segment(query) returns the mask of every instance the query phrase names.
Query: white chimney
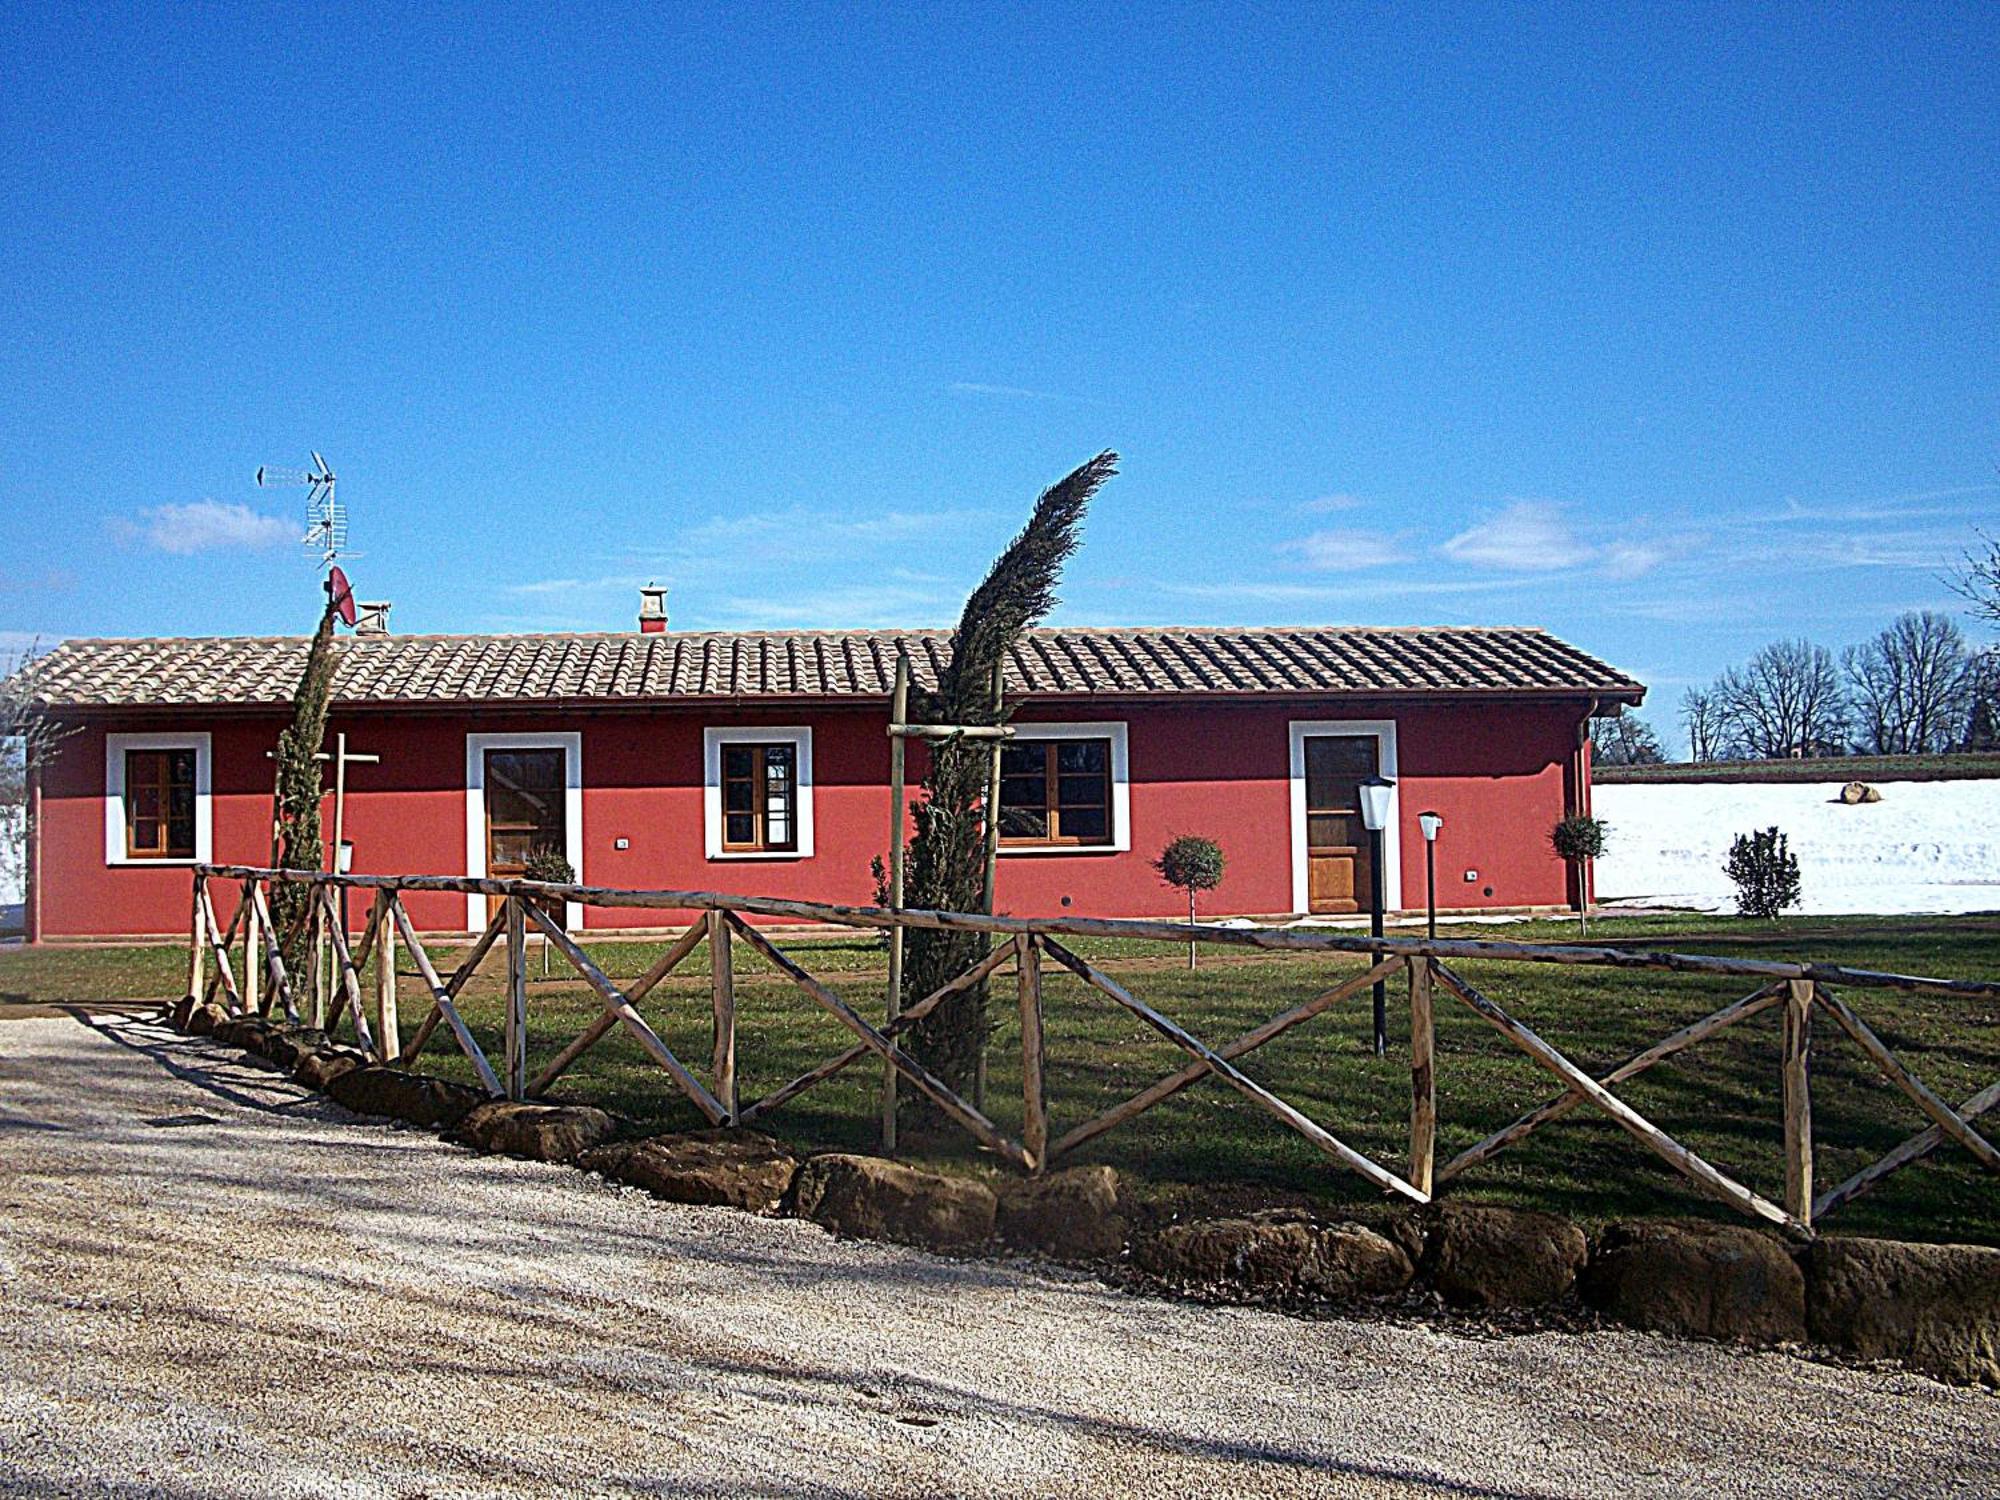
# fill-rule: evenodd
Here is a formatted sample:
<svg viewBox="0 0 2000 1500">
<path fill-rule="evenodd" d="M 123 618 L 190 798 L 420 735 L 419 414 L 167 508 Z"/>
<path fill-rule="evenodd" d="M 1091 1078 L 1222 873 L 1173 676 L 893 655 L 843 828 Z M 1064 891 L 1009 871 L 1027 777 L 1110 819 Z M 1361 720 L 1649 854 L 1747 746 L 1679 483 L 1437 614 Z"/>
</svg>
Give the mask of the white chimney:
<svg viewBox="0 0 2000 1500">
<path fill-rule="evenodd" d="M 638 627 L 641 633 L 664 633 L 668 627 L 668 619 L 666 603 L 668 589 L 664 586 L 649 584 L 640 588 L 641 604 L 638 619 Z"/>
<path fill-rule="evenodd" d="M 356 617 L 354 629 L 357 635 L 385 635 L 389 634 L 389 618 L 392 605 L 391 601 L 364 602 L 356 601 Z"/>
</svg>

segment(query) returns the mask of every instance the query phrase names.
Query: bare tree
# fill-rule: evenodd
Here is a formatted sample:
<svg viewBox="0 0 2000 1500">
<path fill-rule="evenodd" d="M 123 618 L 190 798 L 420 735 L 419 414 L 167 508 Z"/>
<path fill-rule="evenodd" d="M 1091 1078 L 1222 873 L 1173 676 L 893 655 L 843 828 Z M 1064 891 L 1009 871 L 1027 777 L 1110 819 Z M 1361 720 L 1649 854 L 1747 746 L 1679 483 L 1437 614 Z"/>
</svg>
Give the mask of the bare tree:
<svg viewBox="0 0 2000 1500">
<path fill-rule="evenodd" d="M 1975 752 L 2000 751 L 2000 648 L 1990 648 L 1974 656 L 1968 666 L 1968 703 L 1963 732 L 1954 748 Z"/>
<path fill-rule="evenodd" d="M 29 788 L 32 776 L 54 758 L 62 742 L 77 731 L 50 719 L 37 708 L 40 654 L 38 642 L 21 651 L 12 662 L 0 661 L 0 875 L 20 878 L 25 873 L 29 809 Z"/>
<path fill-rule="evenodd" d="M 1804 639 L 1775 642 L 1756 653 L 1743 668 L 1726 671 L 1716 685 L 1729 737 L 1754 759 L 1842 754 L 1846 745 L 1847 706 L 1839 673 L 1829 650 Z"/>
<path fill-rule="evenodd" d="M 1962 565 L 1948 581 L 1955 590 L 1971 604 L 1973 615 L 1995 625 L 2000 625 L 2000 540 L 1984 532 L 1979 532 L 1979 546 L 1966 553 Z"/>
<path fill-rule="evenodd" d="M 1657 736 L 1649 726 L 1632 715 L 1622 713 L 1615 716 L 1595 718 L 1589 721 L 1594 764 L 1605 766 L 1644 765 L 1661 764 L 1665 758 Z"/>
<path fill-rule="evenodd" d="M 1857 740 L 1862 748 L 1880 754 L 1918 754 L 1942 752 L 1963 738 L 1972 685 L 1964 639 L 1954 621 L 1934 611 L 1907 612 L 1871 640 L 1844 652 L 1842 662 L 1850 689 Z"/>
<path fill-rule="evenodd" d="M 1689 688 L 1683 693 L 1679 708 L 1679 717 L 1688 740 L 1690 761 L 1700 763 L 1726 758 L 1728 748 L 1725 742 L 1726 724 L 1720 695 L 1711 688 Z"/>
</svg>

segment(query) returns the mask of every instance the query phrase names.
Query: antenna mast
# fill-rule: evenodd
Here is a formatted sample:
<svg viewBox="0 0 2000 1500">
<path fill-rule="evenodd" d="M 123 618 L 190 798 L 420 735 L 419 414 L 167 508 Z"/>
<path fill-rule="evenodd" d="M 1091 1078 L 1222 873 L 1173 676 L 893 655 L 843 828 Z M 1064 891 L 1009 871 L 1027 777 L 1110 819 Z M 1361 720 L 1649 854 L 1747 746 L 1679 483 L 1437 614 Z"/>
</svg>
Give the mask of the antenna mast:
<svg viewBox="0 0 2000 1500">
<path fill-rule="evenodd" d="M 317 552 L 323 569 L 330 569 L 346 551 L 347 533 L 346 513 L 336 494 L 336 475 L 320 453 L 311 451 L 311 468 L 301 470 L 260 465 L 255 475 L 258 487 L 301 486 L 306 488 L 307 529 L 301 543 Z"/>
</svg>

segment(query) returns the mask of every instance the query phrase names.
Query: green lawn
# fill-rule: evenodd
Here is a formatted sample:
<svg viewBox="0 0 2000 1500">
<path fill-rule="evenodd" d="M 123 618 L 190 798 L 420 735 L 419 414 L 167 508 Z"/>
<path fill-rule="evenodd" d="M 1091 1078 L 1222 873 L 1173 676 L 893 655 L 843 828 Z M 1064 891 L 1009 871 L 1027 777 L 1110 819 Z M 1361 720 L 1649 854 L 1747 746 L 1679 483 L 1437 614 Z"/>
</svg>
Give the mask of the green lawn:
<svg viewBox="0 0 2000 1500">
<path fill-rule="evenodd" d="M 1114 1163 L 1164 1212 L 1181 1205 L 1314 1199 L 1364 1205 L 1380 1196 L 1226 1086 L 1208 1080 L 1086 1147 L 1074 1160 Z M 1459 972 L 1582 1066 L 1601 1073 L 1659 1037 L 1756 988 L 1754 981 L 1511 963 L 1465 962 Z M 1717 1165 L 1774 1200 L 1782 1193 L 1776 1011 L 1768 1011 L 1618 1089 L 1621 1098 Z M 1590 1223 L 1628 1215 L 1731 1216 L 1586 1107 L 1450 1184 L 1451 1196 L 1553 1209 Z M 1390 987 L 1390 1057 L 1369 1054 L 1366 992 L 1251 1055 L 1244 1069 L 1354 1147 L 1400 1170 L 1407 1154 L 1407 1018 L 1400 984 Z M 1773 925 L 1699 918 L 1599 920 L 1590 939 L 1823 961 L 1951 977 L 2000 975 L 2000 924 L 1992 920 L 1803 919 Z M 1183 949 L 1121 941 L 1073 943 L 1149 1003 L 1216 1045 L 1357 972 L 1354 959 L 1205 949 L 1200 971 L 1188 973 Z M 1045 967 L 1049 1106 L 1055 1135 L 1174 1070 L 1185 1058 L 1108 1000 L 1051 964 Z M 1440 1162 L 1555 1092 L 1553 1081 L 1442 989 L 1437 1000 Z M 1954 1103 L 2000 1077 L 2000 1003 L 1857 989 L 1845 997 L 1919 1076 Z M 1829 1187 L 1927 1123 L 1826 1018 L 1815 1017 L 1814 1100 L 1818 1183 Z M 1949 1145 L 1827 1220 L 1829 1230 L 2000 1244 L 2000 1184 Z M 740 1090 L 745 1103 L 847 1046 L 850 1037 L 836 1022 L 738 943 Z M 176 995 L 184 984 L 185 954 L 171 947 L 0 951 L 0 1006 Z M 655 1129 L 690 1128 L 701 1121 L 632 1041 L 616 1031 L 583 1058 L 556 1089 L 559 1096 L 602 1104 Z M 872 1149 L 880 1066 L 867 1061 L 795 1100 L 767 1126 L 800 1147 Z M 711 1044 L 706 954 L 700 950 L 642 1008 L 675 1052 L 702 1074 Z M 882 951 L 864 939 L 810 935 L 779 944 L 866 1014 L 880 1014 Z M 530 984 L 531 1073 L 599 1012 L 596 1000 L 555 957 L 552 978 Z M 995 988 L 989 1112 L 1010 1135 L 1020 1127 L 1018 1044 L 1009 977 Z M 466 1019 L 498 1066 L 503 958 L 493 955 L 462 1001 Z M 905 1134 L 910 1153 L 962 1170 L 990 1169 L 962 1136 L 940 1127 Z M 636 976 L 663 948 L 659 942 L 596 942 L 588 950 L 614 977 Z M 1462 935 L 1574 941 L 1574 923 L 1465 929 Z M 472 1071 L 441 1032 L 423 1058 L 425 1068 L 468 1080 Z M 406 955 L 400 989 L 406 1037 L 428 1007 Z"/>
</svg>

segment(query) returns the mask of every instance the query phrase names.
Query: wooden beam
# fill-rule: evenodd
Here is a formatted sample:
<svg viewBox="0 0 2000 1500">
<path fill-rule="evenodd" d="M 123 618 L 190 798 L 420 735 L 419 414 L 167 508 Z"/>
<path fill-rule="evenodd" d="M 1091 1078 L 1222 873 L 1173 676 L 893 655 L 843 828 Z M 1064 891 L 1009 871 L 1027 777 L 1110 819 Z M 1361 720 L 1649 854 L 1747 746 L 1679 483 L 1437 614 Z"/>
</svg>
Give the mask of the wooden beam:
<svg viewBox="0 0 2000 1500">
<path fill-rule="evenodd" d="M 581 1055 L 621 1023 L 617 1011 L 609 1005 L 528 1084 L 527 1093 L 530 1098 L 540 1097 Z M 659 959 L 625 991 L 627 1001 L 636 1008 L 639 1001 L 680 964 L 707 937 L 708 915 L 703 914 L 671 944 Z"/>
<path fill-rule="evenodd" d="M 976 725 L 944 725 L 891 723 L 888 727 L 888 735 L 894 739 L 950 740 L 957 739 L 990 740 L 998 741 L 1014 738 L 1017 732 L 1015 727 L 1007 725 L 980 726 Z"/>
<path fill-rule="evenodd" d="M 378 892 L 371 930 L 375 935 L 375 1014 L 380 1043 L 380 1057 L 385 1062 L 395 1062 L 402 1056 L 397 992 L 396 937 L 388 908 L 392 897 L 390 892 Z"/>
<path fill-rule="evenodd" d="M 1423 958 L 1404 960 L 1408 970 L 1411 1050 L 1410 1182 L 1428 1195 L 1433 1189 L 1436 1119 L 1434 1024 L 1431 961 Z"/>
<path fill-rule="evenodd" d="M 1810 1023 L 1813 986 L 1809 981 L 1787 981 L 1781 1027 L 1781 1060 L 1785 1171 L 1785 1209 L 1806 1226 L 1812 1223 L 1813 1185 L 1813 1151 L 1810 1083 Z"/>
<path fill-rule="evenodd" d="M 1852 1009 L 1825 987 L 1815 987 L 1819 1003 L 1830 1013 L 1854 1041 L 1868 1054 L 1883 1074 L 1927 1115 L 1938 1129 L 1969 1151 L 1989 1171 L 2000 1171 L 2000 1152 L 1909 1070 Z"/>
<path fill-rule="evenodd" d="M 533 909 L 539 916 L 539 907 L 533 907 L 521 896 L 507 898 L 507 1001 L 505 1013 L 504 1058 L 506 1096 L 511 1100 L 523 1100 L 526 1092 L 525 1052 L 526 1048 L 526 970 L 525 913 Z"/>
<path fill-rule="evenodd" d="M 1439 964 L 1435 976 L 1514 1045 L 1579 1092 L 1675 1170 L 1709 1189 L 1715 1196 L 1744 1211 L 1809 1239 L 1812 1230 L 1785 1210 L 1720 1172 L 1696 1153 L 1681 1145 L 1599 1084 L 1558 1051 L 1446 967 Z"/>
<path fill-rule="evenodd" d="M 1815 1218 L 1821 1219 L 1834 1210 L 1866 1192 L 1893 1173 L 1935 1151 L 1948 1138 L 1939 1126 L 1934 1125 L 1908 1138 L 1878 1160 L 1819 1197 L 1814 1206 Z M 1968 1098 L 1955 1112 L 1968 1123 L 2000 1105 L 2000 1080 Z"/>
<path fill-rule="evenodd" d="M 771 942 L 733 912 L 727 914 L 730 927 L 752 948 L 841 1021 L 878 1055 L 893 1060 L 901 1074 L 985 1146 L 1025 1170 L 1029 1166 L 1023 1147 L 1005 1137 L 992 1122 L 853 1011 L 842 998 L 770 943 Z"/>
<path fill-rule="evenodd" d="M 192 881 L 189 930 L 190 934 L 187 995 L 191 1001 L 198 1000 L 205 993 L 204 980 L 205 959 L 207 950 L 207 934 L 204 912 L 206 879 L 199 871 Z"/>
<path fill-rule="evenodd" d="M 710 952 L 713 1023 L 713 1061 L 711 1077 L 714 1095 L 726 1117 L 725 1123 L 734 1123 L 738 1109 L 736 1070 L 736 1015 L 732 944 L 729 930 L 720 912 L 709 912 L 705 919 Z"/>
<path fill-rule="evenodd" d="M 283 1006 L 288 1022 L 298 1025 L 301 1018 L 284 960 L 281 942 L 261 888 L 253 881 L 250 891 L 254 921 L 261 927 L 266 945 L 266 960 L 274 991 Z"/>
<path fill-rule="evenodd" d="M 260 931 L 252 908 L 251 895 L 256 883 L 253 877 L 245 881 L 238 909 L 246 918 L 243 924 L 244 957 L 243 1000 L 245 1013 L 254 1016 L 262 1014 L 264 1009 L 262 992 L 263 972 L 259 949 Z"/>
<path fill-rule="evenodd" d="M 947 983 L 887 1024 L 882 1031 L 884 1038 L 892 1040 L 912 1028 L 948 997 L 985 979 L 1014 956 L 1010 944 L 994 949 L 971 968 Z M 790 1081 L 775 1091 L 742 1110 L 739 1123 L 748 1123 L 760 1116 L 771 1112 L 801 1093 L 866 1057 L 876 1055 L 874 1049 L 862 1042 Z"/>
<path fill-rule="evenodd" d="M 905 895 L 907 795 L 905 737 L 891 734 L 891 750 L 888 902 L 891 909 L 901 909 Z M 906 933 L 900 923 L 887 931 L 889 949 L 885 1012 L 885 1021 L 892 1032 L 901 1012 Z M 898 1072 L 893 1057 L 884 1059 L 881 1091 L 880 1148 L 885 1155 L 894 1155 L 898 1144 Z M 891 728 L 901 725 L 907 716 L 911 669 L 906 652 L 897 651 L 890 712 Z"/>
<path fill-rule="evenodd" d="M 461 876 L 364 876 L 212 864 L 195 867 L 207 875 L 240 878 L 250 872 L 289 882 L 470 894 L 546 896 L 589 906 L 700 911 L 712 909 L 835 925 L 887 930 L 899 924 L 930 930 L 976 931 L 1187 943 L 1191 932 L 1186 924 L 1146 919 L 1037 918 L 864 907 L 702 891 L 626 889 Z M 1680 954 L 1653 950 L 1464 939 L 1377 938 L 1317 930 L 1201 927 L 1194 934 L 1202 942 L 1272 951 L 1341 953 L 1462 960 L 1490 959 L 1560 965 L 1750 977 L 1768 982 L 1802 978 L 1854 988 L 1888 988 L 2000 1000 L 2000 981 L 1948 980 L 1829 965 Z"/>
<path fill-rule="evenodd" d="M 1052 938 L 1042 938 L 1041 945 L 1051 957 L 1132 1012 L 1175 1045 L 1204 1062 L 1209 1069 L 1326 1153 L 1382 1188 L 1421 1203 L 1430 1201 L 1424 1192 L 1343 1143 L 1290 1104 L 1248 1078 L 1229 1061 L 1164 1016 L 1149 1007 Z"/>
<path fill-rule="evenodd" d="M 1037 939 L 1019 934 L 1012 941 L 1016 963 L 1017 993 L 1021 1032 L 1023 1112 L 1022 1144 L 1031 1171 L 1038 1174 L 1046 1168 L 1048 1128 L 1044 1074 L 1044 1020 Z"/>
<path fill-rule="evenodd" d="M 1064 1134 L 1050 1147 L 1050 1159 L 1059 1159 L 1102 1134 L 1131 1119 L 1207 1077 L 1214 1072 L 1205 1060 L 1199 1059 Z M 1393 973 L 1404 960 L 1389 958 L 1276 1017 L 1215 1050 L 1219 1056 L 1229 1060 L 1241 1057 Z"/>
<path fill-rule="evenodd" d="M 216 961 L 218 977 L 227 996 L 237 1010 L 242 1008 L 241 997 L 229 959 L 228 943 L 223 936 L 213 908 L 207 885 L 203 883 L 198 898 L 201 919 L 206 926 L 210 947 Z"/>
<path fill-rule="evenodd" d="M 403 940 L 432 994 L 435 1008 L 449 1026 L 462 1051 L 473 1064 L 482 1085 L 491 1096 L 500 1097 L 505 1091 L 486 1057 L 460 1016 L 452 999 L 453 991 L 441 981 L 432 962 L 417 936 L 399 897 L 391 892 L 392 912 Z M 454 977 L 454 984 L 461 982 L 461 976 L 469 976 L 473 967 L 493 941 L 502 916 L 497 913 L 485 935 L 468 960 Z M 415 1055 L 426 1034 L 422 1032 L 404 1057 L 406 1062 Z"/>
<path fill-rule="evenodd" d="M 334 902 L 332 888 L 322 888 L 321 896 L 325 906 L 325 924 L 329 934 L 337 967 L 337 977 L 352 1017 L 357 1041 L 364 1051 L 374 1053 L 376 1048 L 365 1013 L 360 982 Z"/>
<path fill-rule="evenodd" d="M 494 912 L 485 928 L 443 987 L 446 997 L 454 1000 L 505 929 L 505 912 L 503 907 Z M 421 1054 L 440 1022 L 446 1019 L 444 1011 L 434 1002 L 403 1054 L 403 1061 L 407 1067 Z M 409 946 L 411 928 L 397 898 L 394 913 L 405 940 L 405 946 Z"/>
<path fill-rule="evenodd" d="M 1659 1063 L 1736 1023 L 1780 1003 L 1782 987 L 1766 987 L 1681 1029 L 1631 1057 L 1597 1081 L 1607 1088 L 1643 1073 Z M 1549 1100 L 1452 1159 L 1435 1174 L 1439 1185 L 1518 1142 L 1538 1127 L 1563 1116 L 1587 1100 L 1583 1093 L 1573 1090 Z"/>
<path fill-rule="evenodd" d="M 526 912 L 568 962 L 598 992 L 645 1051 L 670 1076 L 707 1119 L 711 1125 L 727 1124 L 727 1111 L 678 1059 L 641 1017 L 626 996 L 539 905 L 525 904 Z"/>
</svg>

